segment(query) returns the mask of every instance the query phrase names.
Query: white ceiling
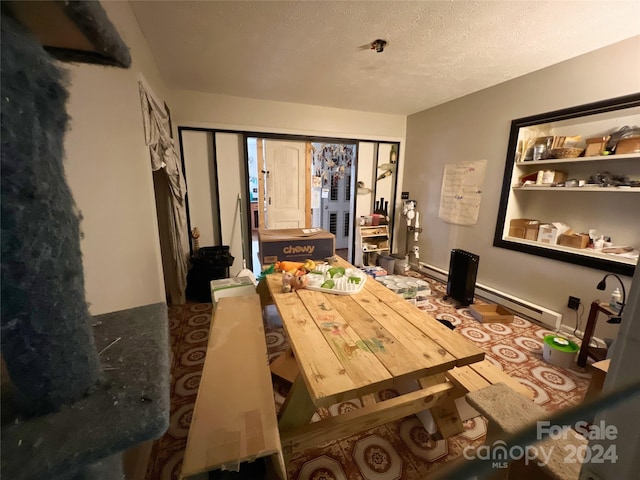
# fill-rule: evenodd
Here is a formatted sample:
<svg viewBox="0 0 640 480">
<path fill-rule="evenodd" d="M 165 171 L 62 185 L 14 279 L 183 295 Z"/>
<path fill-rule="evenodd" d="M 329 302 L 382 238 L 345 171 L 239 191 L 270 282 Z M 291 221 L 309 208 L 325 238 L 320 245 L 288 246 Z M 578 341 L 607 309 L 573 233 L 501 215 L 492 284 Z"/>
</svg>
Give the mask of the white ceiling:
<svg viewBox="0 0 640 480">
<path fill-rule="evenodd" d="M 166 83 L 173 88 L 227 95 L 384 113 L 408 115 L 622 40 L 640 34 L 640 1 L 486 1 L 180 1 L 130 2 Z M 370 49 L 368 45 L 379 37 L 389 42 L 382 54 Z"/>
</svg>

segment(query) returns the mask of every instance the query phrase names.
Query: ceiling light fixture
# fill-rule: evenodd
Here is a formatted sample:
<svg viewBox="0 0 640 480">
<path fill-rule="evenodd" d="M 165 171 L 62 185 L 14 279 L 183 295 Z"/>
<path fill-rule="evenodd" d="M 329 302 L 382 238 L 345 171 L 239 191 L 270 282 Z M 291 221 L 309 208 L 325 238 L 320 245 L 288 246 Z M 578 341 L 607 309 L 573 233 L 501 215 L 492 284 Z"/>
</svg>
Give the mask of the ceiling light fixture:
<svg viewBox="0 0 640 480">
<path fill-rule="evenodd" d="M 375 52 L 380 53 L 384 51 L 384 47 L 387 45 L 387 41 L 380 39 L 376 39 L 375 41 L 371 43 L 371 49 L 377 51 Z"/>
</svg>

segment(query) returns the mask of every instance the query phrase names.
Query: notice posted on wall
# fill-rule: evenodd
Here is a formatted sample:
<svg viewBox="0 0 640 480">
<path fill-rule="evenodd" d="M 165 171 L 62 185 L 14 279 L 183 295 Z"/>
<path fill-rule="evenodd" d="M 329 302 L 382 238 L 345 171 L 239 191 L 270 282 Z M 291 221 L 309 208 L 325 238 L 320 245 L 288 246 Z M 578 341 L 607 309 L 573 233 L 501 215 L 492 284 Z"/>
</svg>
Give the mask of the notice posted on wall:
<svg viewBox="0 0 640 480">
<path fill-rule="evenodd" d="M 439 211 L 439 218 L 446 222 L 461 225 L 473 225 L 477 223 L 479 210 L 481 201 L 482 189 L 485 177 L 487 160 L 479 160 L 446 165 L 444 170 Z"/>
</svg>

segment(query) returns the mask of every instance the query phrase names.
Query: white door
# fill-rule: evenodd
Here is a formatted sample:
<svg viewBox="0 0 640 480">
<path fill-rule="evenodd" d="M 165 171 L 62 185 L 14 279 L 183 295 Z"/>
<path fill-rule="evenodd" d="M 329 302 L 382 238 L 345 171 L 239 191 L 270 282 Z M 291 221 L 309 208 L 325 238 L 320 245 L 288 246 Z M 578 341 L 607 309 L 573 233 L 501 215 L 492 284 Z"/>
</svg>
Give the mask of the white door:
<svg viewBox="0 0 640 480">
<path fill-rule="evenodd" d="M 306 146 L 305 142 L 265 140 L 266 197 L 266 224 L 268 229 L 297 228 L 304 228 L 306 215 L 305 194 L 306 184 L 305 179 L 306 163 L 305 156 Z"/>
</svg>

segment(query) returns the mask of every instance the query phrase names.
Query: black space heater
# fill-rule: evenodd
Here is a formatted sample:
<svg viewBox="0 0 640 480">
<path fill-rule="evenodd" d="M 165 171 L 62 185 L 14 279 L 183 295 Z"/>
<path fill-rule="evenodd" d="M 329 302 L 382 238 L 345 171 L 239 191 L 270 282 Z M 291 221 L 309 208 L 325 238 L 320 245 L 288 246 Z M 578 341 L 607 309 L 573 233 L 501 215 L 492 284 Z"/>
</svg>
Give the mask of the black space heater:
<svg viewBox="0 0 640 480">
<path fill-rule="evenodd" d="M 453 249 L 451 253 L 446 295 L 448 299 L 451 298 L 459 302 L 461 306 L 467 306 L 473 303 L 476 280 L 479 261 L 479 256 L 475 254 L 459 249 Z"/>
</svg>

